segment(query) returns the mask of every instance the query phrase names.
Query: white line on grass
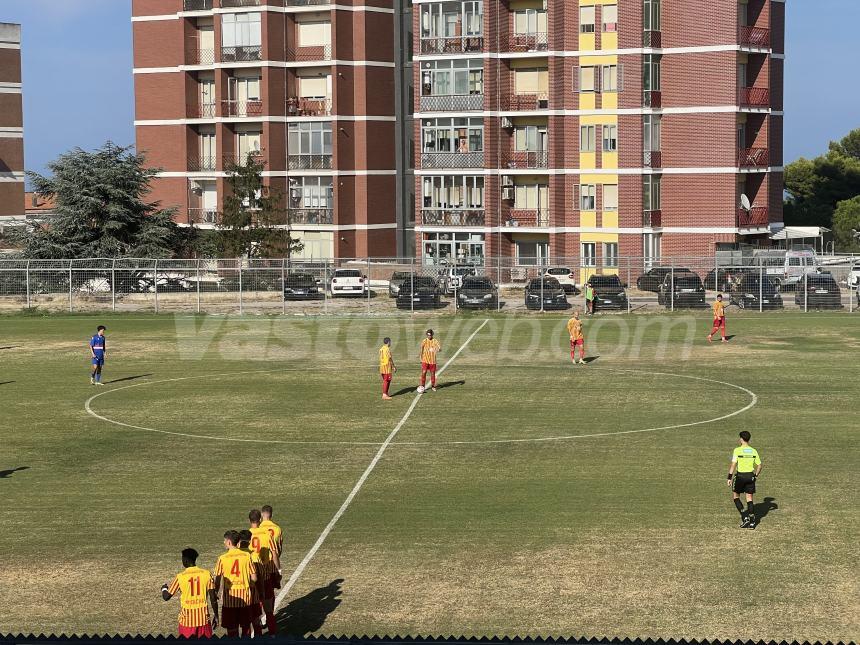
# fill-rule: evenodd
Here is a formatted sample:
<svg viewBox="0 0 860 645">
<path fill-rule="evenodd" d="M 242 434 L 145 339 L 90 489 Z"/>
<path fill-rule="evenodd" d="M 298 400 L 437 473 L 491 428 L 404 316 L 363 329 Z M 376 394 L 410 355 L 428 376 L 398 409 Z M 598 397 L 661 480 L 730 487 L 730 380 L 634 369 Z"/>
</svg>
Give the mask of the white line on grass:
<svg viewBox="0 0 860 645">
<path fill-rule="evenodd" d="M 407 411 L 383 443 L 370 463 L 356 483 L 343 503 L 324 529 L 313 545 L 278 594 L 275 601 L 275 610 L 277 608 L 296 583 L 310 562 L 316 554 L 341 517 L 345 512 L 362 487 L 392 441 L 409 418 L 423 396 L 416 395 Z M 438 375 L 442 374 L 489 321 L 489 319 L 485 319 L 483 323 L 476 329 L 438 371 Z"/>
</svg>

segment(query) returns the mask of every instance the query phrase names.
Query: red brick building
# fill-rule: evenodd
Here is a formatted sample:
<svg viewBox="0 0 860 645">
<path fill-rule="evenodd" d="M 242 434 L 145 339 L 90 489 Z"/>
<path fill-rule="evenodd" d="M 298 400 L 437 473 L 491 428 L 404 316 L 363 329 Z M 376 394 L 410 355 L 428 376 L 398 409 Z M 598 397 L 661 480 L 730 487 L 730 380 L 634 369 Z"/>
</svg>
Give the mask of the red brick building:
<svg viewBox="0 0 860 645">
<path fill-rule="evenodd" d="M 23 220 L 25 213 L 25 188 L 24 165 L 21 49 L 21 25 L 0 22 L 0 223 Z"/>
<path fill-rule="evenodd" d="M 446 258 L 480 260 L 498 254 L 524 264 L 534 264 L 549 256 L 580 257 L 584 273 L 599 267 L 611 272 L 621 256 L 645 256 L 646 264 L 667 257 L 706 256 L 741 243 L 765 243 L 770 229 L 782 226 L 784 0 L 413 0 L 416 253 L 429 265 Z"/>
<path fill-rule="evenodd" d="M 397 22 L 392 0 L 133 0 L 133 18 L 137 145 L 150 164 L 163 170 L 154 185 L 154 197 L 166 205 L 178 205 L 180 222 L 206 227 L 215 226 L 223 204 L 226 165 L 245 161 L 250 153 L 263 161 L 266 182 L 284 194 L 289 227 L 305 243 L 304 258 L 390 256 L 403 252 L 404 211 L 397 188 L 399 165 L 396 102 L 399 64 L 395 44 Z"/>
</svg>

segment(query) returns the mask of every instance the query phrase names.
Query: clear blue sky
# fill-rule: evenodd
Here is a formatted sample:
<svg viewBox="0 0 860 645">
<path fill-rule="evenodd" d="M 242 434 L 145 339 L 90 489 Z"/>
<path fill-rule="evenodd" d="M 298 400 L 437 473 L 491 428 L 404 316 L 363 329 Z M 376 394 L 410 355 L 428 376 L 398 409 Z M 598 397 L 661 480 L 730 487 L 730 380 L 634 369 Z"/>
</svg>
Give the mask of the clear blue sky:
<svg viewBox="0 0 860 645">
<path fill-rule="evenodd" d="M 71 147 L 95 148 L 110 139 L 121 145 L 134 143 L 133 117 L 134 113 L 130 12 L 130 0 L 0 0 L 0 21 L 18 22 L 23 24 L 26 168 L 42 172 L 46 163 Z M 860 51 L 855 30 L 860 23 L 860 0 L 787 0 L 785 157 L 787 162 L 802 156 L 814 156 L 825 150 L 829 140 L 839 138 L 853 128 L 860 127 L 860 87 L 857 62 Z"/>
</svg>

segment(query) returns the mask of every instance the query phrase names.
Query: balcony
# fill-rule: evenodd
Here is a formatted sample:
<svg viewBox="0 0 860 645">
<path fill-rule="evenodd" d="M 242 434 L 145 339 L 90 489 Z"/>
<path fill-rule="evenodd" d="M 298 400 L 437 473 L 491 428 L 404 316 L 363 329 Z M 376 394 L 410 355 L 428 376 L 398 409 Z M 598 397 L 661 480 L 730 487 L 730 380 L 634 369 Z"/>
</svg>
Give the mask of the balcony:
<svg viewBox="0 0 860 645">
<path fill-rule="evenodd" d="M 261 0 L 221 0 L 221 7 L 224 8 L 257 7 L 262 5 Z"/>
<path fill-rule="evenodd" d="M 287 104 L 287 110 L 289 115 L 294 116 L 328 116 L 332 114 L 332 100 L 329 98 L 321 98 L 289 97 Z"/>
<path fill-rule="evenodd" d="M 247 166 L 249 161 L 251 161 L 257 164 L 265 164 L 263 153 L 259 151 L 241 154 L 237 153 L 227 153 L 222 156 L 223 168 L 228 171 L 231 166 L 236 166 L 243 167 Z"/>
<path fill-rule="evenodd" d="M 221 100 L 224 117 L 236 117 L 240 118 L 249 117 L 260 117 L 263 113 L 263 105 L 261 100 L 245 100 L 241 101 L 235 100 Z"/>
<path fill-rule="evenodd" d="M 643 96 L 643 107 L 658 108 L 662 107 L 662 95 L 661 91 L 653 90 L 645 90 Z"/>
<path fill-rule="evenodd" d="M 761 48 L 766 49 L 770 48 L 770 29 L 747 26 L 740 26 L 738 36 L 740 45 L 755 48 Z"/>
<path fill-rule="evenodd" d="M 215 62 L 215 52 L 213 48 L 208 48 L 193 46 L 186 49 L 185 56 L 185 65 L 213 65 Z"/>
<path fill-rule="evenodd" d="M 484 154 L 482 150 L 481 152 L 423 152 L 421 158 L 421 167 L 425 169 L 447 169 L 470 168 L 482 168 L 484 165 Z"/>
<path fill-rule="evenodd" d="M 328 61 L 332 59 L 332 49 L 331 44 L 322 45 L 302 46 L 290 50 L 289 55 L 289 60 L 297 62 Z"/>
<path fill-rule="evenodd" d="M 512 34 L 501 34 L 499 48 L 501 52 L 544 52 L 548 50 L 548 34 L 545 32 L 532 32 L 534 33 Z"/>
<path fill-rule="evenodd" d="M 221 58 L 222 62 L 249 62 L 260 61 L 262 57 L 262 47 L 259 45 L 248 45 L 246 46 L 236 46 L 222 47 L 221 52 Z"/>
<path fill-rule="evenodd" d="M 737 160 L 737 166 L 740 168 L 766 168 L 769 164 L 769 148 L 745 148 L 738 151 Z"/>
<path fill-rule="evenodd" d="M 738 228 L 760 228 L 769 226 L 769 211 L 767 207 L 757 206 L 752 206 L 749 211 L 739 208 L 737 212 L 737 224 Z"/>
<path fill-rule="evenodd" d="M 662 151 L 649 151 L 645 150 L 643 154 L 643 167 L 648 168 L 662 168 Z"/>
<path fill-rule="evenodd" d="M 531 94 L 518 94 L 514 93 L 512 88 L 510 93 L 500 96 L 500 109 L 510 111 L 529 111 L 547 109 L 549 108 L 549 96 L 548 92 L 543 92 Z"/>
<path fill-rule="evenodd" d="M 188 171 L 195 172 L 215 171 L 217 166 L 217 155 L 196 155 L 188 157 L 187 161 Z"/>
<path fill-rule="evenodd" d="M 329 225 L 333 224 L 333 209 L 329 208 L 290 208 L 288 211 L 288 220 L 291 225 L 301 224 L 306 225 Z"/>
<path fill-rule="evenodd" d="M 484 94 L 469 94 L 467 95 L 433 95 L 420 97 L 420 111 L 425 112 L 439 111 L 450 112 L 477 111 L 483 110 L 484 100 Z"/>
<path fill-rule="evenodd" d="M 183 10 L 187 12 L 192 11 L 208 11 L 213 9 L 213 0 L 183 0 Z"/>
<path fill-rule="evenodd" d="M 513 150 L 507 151 L 501 153 L 501 160 L 503 167 L 511 169 L 527 169 L 548 168 L 548 150 L 525 150 L 523 151 Z"/>
<path fill-rule="evenodd" d="M 194 119 L 210 119 L 216 117 L 216 103 L 200 103 L 196 104 L 187 105 L 187 117 Z"/>
<path fill-rule="evenodd" d="M 770 104 L 770 93 L 768 88 L 746 87 L 742 87 L 738 89 L 738 101 L 740 106 L 745 107 L 767 108 Z"/>
<path fill-rule="evenodd" d="M 454 53 L 481 52 L 483 49 L 483 36 L 457 36 L 453 37 L 420 38 L 420 46 L 421 54 L 443 54 Z"/>
<path fill-rule="evenodd" d="M 508 214 L 508 219 L 505 223 L 506 226 L 517 227 L 549 227 L 549 209 L 543 208 L 527 209 L 529 208 L 512 208 Z"/>
<path fill-rule="evenodd" d="M 643 210 L 643 227 L 650 228 L 657 228 L 662 226 L 662 212 L 659 210 Z"/>
<path fill-rule="evenodd" d="M 289 170 L 326 170 L 332 168 L 332 154 L 289 154 L 287 160 Z"/>
<path fill-rule="evenodd" d="M 217 209 L 205 208 L 188 208 L 188 225 L 201 224 L 218 224 L 220 221 L 220 214 Z"/>
<path fill-rule="evenodd" d="M 645 30 L 643 33 L 643 47 L 648 48 L 662 48 L 662 35 L 661 31 Z"/>
<path fill-rule="evenodd" d="M 427 226 L 484 226 L 485 220 L 485 212 L 483 208 L 460 209 L 426 208 L 421 210 L 422 225 Z"/>
</svg>

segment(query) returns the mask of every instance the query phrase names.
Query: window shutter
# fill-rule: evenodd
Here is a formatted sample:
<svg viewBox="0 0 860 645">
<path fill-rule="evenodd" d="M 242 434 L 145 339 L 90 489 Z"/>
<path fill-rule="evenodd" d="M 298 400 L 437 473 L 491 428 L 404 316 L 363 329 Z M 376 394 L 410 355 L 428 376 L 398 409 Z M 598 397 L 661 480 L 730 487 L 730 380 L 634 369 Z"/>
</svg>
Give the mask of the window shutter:
<svg viewBox="0 0 860 645">
<path fill-rule="evenodd" d="M 579 88 L 578 67 L 574 65 L 571 70 L 572 88 L 572 92 L 575 94 L 579 92 Z"/>
<path fill-rule="evenodd" d="M 594 71 L 594 89 L 595 93 L 600 93 L 602 88 L 602 72 L 603 68 L 599 65 L 596 65 L 593 67 Z"/>
<path fill-rule="evenodd" d="M 617 69 L 617 91 L 619 92 L 623 91 L 624 68 L 624 64 L 618 64 Z"/>
<path fill-rule="evenodd" d="M 574 184 L 572 189 L 573 195 L 573 202 L 574 210 L 579 211 L 580 209 L 580 205 L 578 193 L 578 184 Z"/>
</svg>

